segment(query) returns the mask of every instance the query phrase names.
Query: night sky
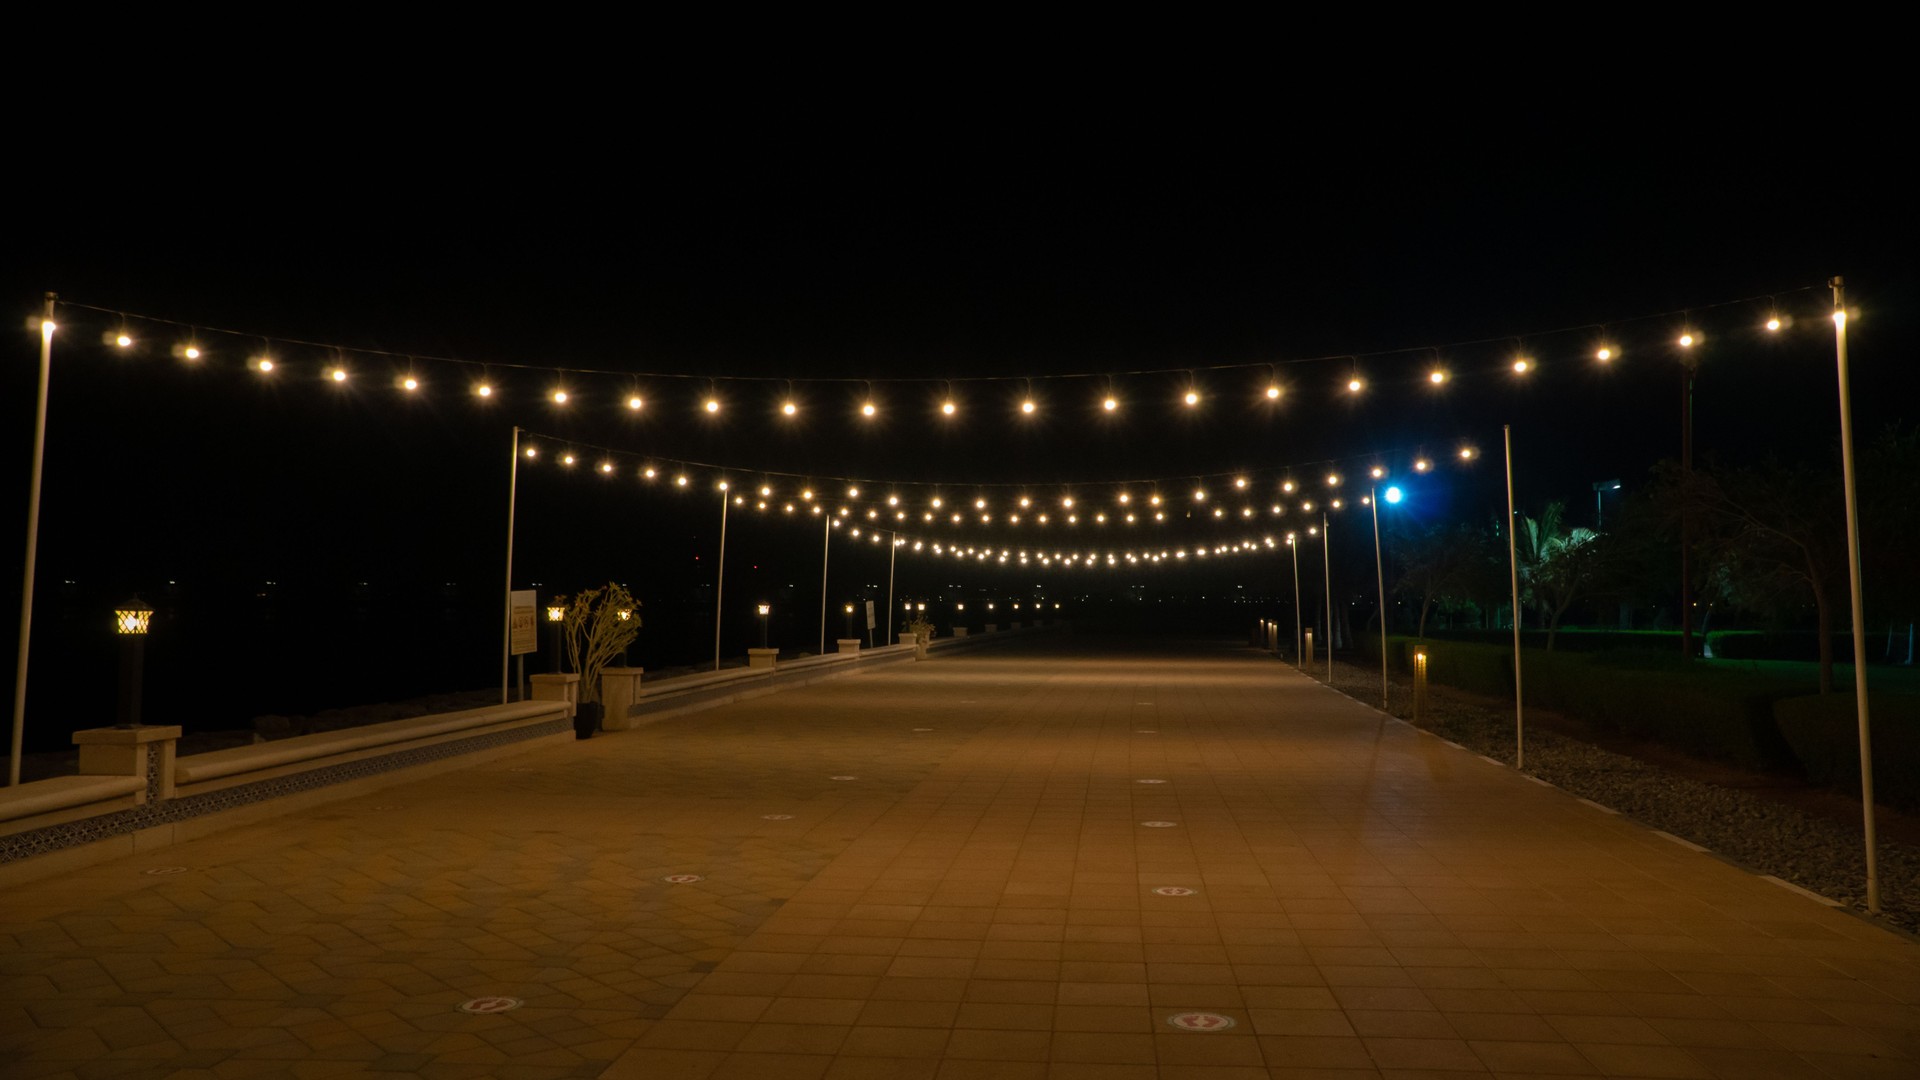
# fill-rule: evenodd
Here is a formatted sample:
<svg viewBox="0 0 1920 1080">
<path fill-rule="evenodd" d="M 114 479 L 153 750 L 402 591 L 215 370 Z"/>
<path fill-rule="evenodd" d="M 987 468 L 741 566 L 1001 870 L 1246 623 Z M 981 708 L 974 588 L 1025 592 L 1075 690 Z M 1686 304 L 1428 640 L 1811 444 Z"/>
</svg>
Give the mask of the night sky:
<svg viewBox="0 0 1920 1080">
<path fill-rule="evenodd" d="M 1414 514 L 1477 517 L 1497 512 L 1499 425 L 1513 424 L 1521 506 L 1561 499 L 1590 515 L 1593 480 L 1635 482 L 1678 449 L 1679 375 L 1665 342 L 1687 319 L 1624 320 L 1691 309 L 1710 333 L 1699 376 L 1696 437 L 1702 455 L 1820 457 L 1837 438 L 1827 277 L 1849 280 L 1859 430 L 1911 419 L 1920 331 L 1915 221 L 1878 116 L 1782 112 L 1674 126 L 1545 103 L 1534 109 L 1324 116 L 1258 125 L 1072 117 L 905 128 L 882 119 L 765 115 L 719 131 L 663 124 L 631 142 L 504 135 L 480 148 L 471 131 L 324 133 L 335 153 L 280 139 L 196 158 L 190 169 L 54 169 L 12 233 L 4 293 L 18 326 L 0 387 L 11 448 L 0 472 L 6 644 L 13 645 L 38 338 L 26 328 L 41 294 L 203 326 L 472 362 L 775 379 L 930 379 L 872 386 L 884 413 L 870 425 L 854 416 L 866 383 L 798 384 L 803 423 L 775 422 L 785 383 L 722 385 L 726 415 L 712 423 L 694 405 L 705 384 L 649 379 L 643 417 L 618 408 L 627 380 L 571 378 L 577 405 L 559 414 L 537 397 L 552 380 L 495 368 L 511 392 L 484 409 L 437 373 L 421 400 L 399 401 L 373 357 L 348 356 L 357 377 L 344 391 L 320 380 L 325 350 L 274 345 L 283 370 L 269 384 L 241 366 L 251 346 L 230 339 L 192 371 L 165 353 L 181 336 L 147 327 L 131 357 L 99 347 L 97 319 L 57 343 L 38 581 L 47 645 L 36 635 L 33 707 L 51 712 L 113 644 L 92 631 L 99 599 L 178 586 L 175 673 L 157 635 L 158 712 L 179 714 L 194 683 L 227 658 L 264 673 L 252 699 L 221 703 L 223 716 L 351 703 L 354 695 L 487 685 L 491 628 L 454 626 L 499 588 L 510 425 L 630 451 L 762 469 L 907 482 L 1061 484 L 1260 470 L 1470 439 L 1489 455 L 1475 470 L 1445 470 Z M 676 614 L 710 578 L 716 507 L 544 468 L 522 473 L 517 584 L 628 581 L 649 605 L 650 664 L 697 660 L 702 631 Z M 731 526 L 727 596 L 795 609 L 780 629 L 789 647 L 811 648 L 819 600 L 817 531 L 766 521 Z M 902 558 L 902 594 L 1081 594 L 1076 576 L 958 573 Z M 1132 575 L 1157 590 L 1275 590 L 1281 578 L 1267 566 Z M 1165 370 L 1119 381 L 1129 407 L 1116 423 L 1091 407 L 1105 381 L 1047 382 L 1045 375 Z M 832 583 L 835 601 L 884 578 L 884 561 L 850 555 Z M 940 424 L 931 409 L 947 378 L 1015 381 L 961 384 L 962 422 Z M 1757 332 L 1772 295 L 1803 325 L 1771 340 Z M 1629 350 L 1610 371 L 1587 359 L 1605 324 Z M 1268 369 L 1206 370 L 1271 363 L 1290 391 L 1277 407 L 1256 399 Z M 366 678 L 412 657 L 434 672 L 411 680 Z M 346 609 L 317 638 L 296 615 L 311 608 Z M 1027 377 L 1044 408 L 1035 422 L 1013 414 Z M 1421 382 L 1436 357 L 1456 376 L 1439 394 Z M 1336 392 L 1354 367 L 1370 382 L 1358 404 Z M 1517 350 L 1541 364 L 1526 381 L 1503 370 Z M 1176 404 L 1189 377 L 1208 395 L 1200 411 Z"/>
</svg>

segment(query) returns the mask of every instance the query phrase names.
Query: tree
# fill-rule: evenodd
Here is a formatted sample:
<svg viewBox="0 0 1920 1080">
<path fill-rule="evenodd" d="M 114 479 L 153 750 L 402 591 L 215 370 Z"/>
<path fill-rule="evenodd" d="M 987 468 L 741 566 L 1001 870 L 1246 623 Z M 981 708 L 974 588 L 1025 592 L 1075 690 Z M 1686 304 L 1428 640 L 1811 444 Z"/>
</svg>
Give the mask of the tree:
<svg viewBox="0 0 1920 1080">
<path fill-rule="evenodd" d="M 1573 602 L 1588 591 L 1599 577 L 1607 552 L 1595 530 L 1566 526 L 1564 502 L 1549 502 L 1538 519 L 1520 515 L 1516 532 L 1516 555 L 1526 595 L 1541 611 L 1548 630 L 1547 650 L 1553 650 L 1560 620 Z"/>
<path fill-rule="evenodd" d="M 639 629 L 638 604 L 624 587 L 611 582 L 604 586 L 579 592 L 570 600 L 563 623 L 569 665 L 581 676 L 580 700 L 585 703 L 597 701 L 601 671 L 637 639 Z M 621 619 L 621 611 L 627 611 L 632 617 Z"/>
<path fill-rule="evenodd" d="M 1750 610 L 1781 612 L 1810 597 L 1815 607 L 1819 663 L 1819 693 L 1833 691 L 1832 633 L 1836 597 L 1845 596 L 1847 559 L 1840 479 L 1834 470 L 1770 460 L 1758 466 L 1742 468 L 1713 466 L 1667 480 L 1679 507 L 1691 508 L 1696 516 L 1696 540 L 1707 559 L 1708 579 L 1727 601 Z"/>
<path fill-rule="evenodd" d="M 1497 561 L 1496 543 L 1487 530 L 1465 522 L 1430 525 L 1403 538 L 1395 561 L 1403 568 L 1395 592 L 1420 598 L 1417 636 L 1424 638 L 1429 615 L 1436 606 L 1465 605 L 1480 601 L 1488 568 Z"/>
</svg>

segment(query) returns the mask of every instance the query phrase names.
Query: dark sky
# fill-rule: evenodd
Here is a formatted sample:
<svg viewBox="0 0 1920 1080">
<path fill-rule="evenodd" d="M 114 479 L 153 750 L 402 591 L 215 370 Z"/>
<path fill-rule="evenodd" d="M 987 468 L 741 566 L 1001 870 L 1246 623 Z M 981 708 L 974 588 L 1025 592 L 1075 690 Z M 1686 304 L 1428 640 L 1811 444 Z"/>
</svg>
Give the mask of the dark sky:
<svg viewBox="0 0 1920 1080">
<path fill-rule="evenodd" d="M 775 433 L 765 411 L 783 386 L 734 388 L 724 424 L 701 423 L 668 382 L 640 423 L 605 404 L 616 383 L 585 381 L 599 406 L 559 417 L 524 394 L 483 415 L 460 393 L 399 405 L 370 380 L 344 395 L 313 379 L 324 353 L 278 346 L 289 376 L 268 390 L 237 366 L 244 342 L 197 372 L 158 354 L 115 358 L 85 339 L 60 342 L 42 541 L 41 580 L 94 575 L 131 590 L 177 574 L 405 576 L 483 581 L 496 563 L 506 425 L 514 423 L 633 450 L 766 469 L 949 483 L 1088 481 L 1268 468 L 1469 437 L 1492 452 L 1502 423 L 1515 425 L 1521 502 L 1590 504 L 1592 480 L 1638 477 L 1678 446 L 1678 375 L 1669 356 L 1644 347 L 1602 375 L 1583 356 L 1594 333 L 1509 339 L 1771 294 L 1817 318 L 1829 275 L 1845 273 L 1860 313 L 1854 338 L 1861 430 L 1912 417 L 1916 228 L 1883 115 L 1873 109 L 1729 109 L 1717 96 L 1648 108 L 1502 99 L 1222 112 L 1194 102 L 1055 103 L 1028 111 L 946 109 L 910 120 L 876 91 L 872 109 L 835 111 L 795 105 L 620 125 L 515 113 L 428 124 L 295 116 L 271 134 L 198 139 L 155 127 L 105 162 L 69 154 L 43 176 L 10 238 L 4 296 L 22 327 L 42 292 L 193 324 L 473 361 L 770 378 L 967 378 L 1278 363 L 1292 390 L 1280 409 L 1250 408 L 1247 387 L 1265 373 L 1198 374 L 1210 397 L 1201 417 L 1171 407 L 1184 373 L 1123 381 L 1131 407 L 1123 424 L 1098 424 L 1086 385 L 1041 383 L 1045 418 L 1022 427 L 1004 412 L 1015 383 L 965 389 L 969 422 L 949 432 L 927 418 L 930 386 L 876 388 L 889 409 L 870 431 L 850 419 L 863 386 L 800 387 L 810 410 L 798 433 Z M 1700 315 L 1714 330 L 1698 383 L 1702 451 L 1819 455 L 1834 444 L 1831 334 L 1811 323 L 1771 343 L 1754 332 L 1766 304 Z M 524 494 L 546 519 L 522 539 L 531 566 L 590 576 L 626 534 L 708 544 L 708 523 L 641 498 L 532 482 Z M 8 434 L 0 552 L 19 565 L 36 338 L 21 332 L 0 385 Z M 1442 356 L 1458 378 L 1437 396 L 1419 384 L 1428 353 L 1361 361 L 1374 390 L 1357 406 L 1330 389 L 1342 366 L 1288 361 L 1483 340 Z M 1493 461 L 1456 487 L 1460 513 L 1492 509 Z M 144 514 L 150 535 L 133 550 L 109 523 L 115 512 Z M 1543 367 L 1522 385 L 1500 372 L 1514 348 L 1534 353 Z M 1661 341 L 1679 318 L 1630 330 Z"/>
</svg>

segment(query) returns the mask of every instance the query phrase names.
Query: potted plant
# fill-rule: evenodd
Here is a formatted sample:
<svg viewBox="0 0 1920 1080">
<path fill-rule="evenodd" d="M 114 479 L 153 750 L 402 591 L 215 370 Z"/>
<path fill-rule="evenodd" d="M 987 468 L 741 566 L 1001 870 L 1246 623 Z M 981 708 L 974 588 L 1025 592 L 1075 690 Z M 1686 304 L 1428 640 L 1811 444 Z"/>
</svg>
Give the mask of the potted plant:
<svg viewBox="0 0 1920 1080">
<path fill-rule="evenodd" d="M 928 646 L 935 630 L 935 625 L 924 615 L 917 615 L 915 619 L 906 623 L 904 629 L 914 635 L 916 647 L 916 658 L 926 659 Z"/>
<path fill-rule="evenodd" d="M 639 605 L 624 587 L 611 582 L 604 586 L 579 592 L 570 600 L 564 621 L 565 643 L 569 664 L 580 676 L 579 701 L 573 718 L 577 739 L 589 739 L 599 727 L 605 708 L 599 699 L 602 671 L 611 662 L 621 657 L 637 637 L 641 620 L 636 617 L 622 619 L 621 612 L 636 613 Z"/>
</svg>

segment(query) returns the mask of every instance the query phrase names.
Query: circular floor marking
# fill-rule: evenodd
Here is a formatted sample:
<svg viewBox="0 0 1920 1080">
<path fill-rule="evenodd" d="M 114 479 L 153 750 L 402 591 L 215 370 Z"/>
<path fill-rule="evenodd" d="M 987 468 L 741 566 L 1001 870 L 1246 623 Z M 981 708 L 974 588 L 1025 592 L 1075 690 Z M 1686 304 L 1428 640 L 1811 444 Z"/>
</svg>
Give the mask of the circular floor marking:
<svg viewBox="0 0 1920 1080">
<path fill-rule="evenodd" d="M 1151 891 L 1157 895 L 1175 897 L 1196 896 L 1197 890 L 1185 887 L 1168 886 L 1155 888 Z"/>
<path fill-rule="evenodd" d="M 1152 828 L 1169 828 L 1178 826 L 1176 822 L 1168 821 L 1144 821 L 1140 823 L 1142 826 Z"/>
<path fill-rule="evenodd" d="M 793 815 L 787 814 L 768 814 L 762 816 L 762 820 L 778 821 L 793 819 Z"/>
<path fill-rule="evenodd" d="M 524 1003 L 521 999 L 503 996 L 491 996 L 472 999 L 462 1003 L 458 1008 L 463 1012 L 479 1015 L 498 1013 L 513 1010 Z"/>
<path fill-rule="evenodd" d="M 687 874 L 676 874 L 664 876 L 661 880 L 666 883 L 676 884 L 695 883 L 704 880 L 701 875 Z"/>
<path fill-rule="evenodd" d="M 858 776 L 844 775 L 838 775 L 834 776 L 830 776 L 829 779 L 835 781 L 853 781 L 858 780 Z"/>
<path fill-rule="evenodd" d="M 162 876 L 186 872 L 188 868 L 184 866 L 160 866 L 141 871 L 145 876 Z"/>
<path fill-rule="evenodd" d="M 1145 778 L 1134 781 L 1138 784 L 1154 785 L 1167 783 L 1166 779 L 1150 778 Z"/>
<path fill-rule="evenodd" d="M 1233 1018 L 1218 1014 L 1202 1012 L 1188 1012 L 1168 1016 L 1167 1023 L 1179 1030 L 1197 1032 L 1211 1032 L 1227 1030 L 1236 1026 L 1236 1022 Z"/>
</svg>

